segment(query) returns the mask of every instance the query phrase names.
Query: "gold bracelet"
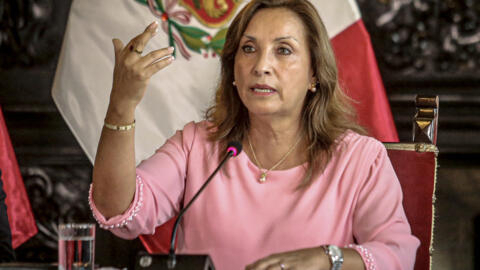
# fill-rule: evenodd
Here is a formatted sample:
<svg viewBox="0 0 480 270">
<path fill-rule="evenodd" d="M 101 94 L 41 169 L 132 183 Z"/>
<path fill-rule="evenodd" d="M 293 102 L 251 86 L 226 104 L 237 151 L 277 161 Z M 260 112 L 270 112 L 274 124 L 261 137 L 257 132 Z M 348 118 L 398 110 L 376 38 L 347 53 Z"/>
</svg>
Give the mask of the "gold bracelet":
<svg viewBox="0 0 480 270">
<path fill-rule="evenodd" d="M 134 119 L 133 123 L 126 125 L 115 125 L 109 124 L 105 122 L 104 123 L 104 127 L 105 127 L 111 130 L 120 131 L 126 131 L 132 129 L 134 126 L 135 128 L 135 123 L 136 121 Z"/>
</svg>

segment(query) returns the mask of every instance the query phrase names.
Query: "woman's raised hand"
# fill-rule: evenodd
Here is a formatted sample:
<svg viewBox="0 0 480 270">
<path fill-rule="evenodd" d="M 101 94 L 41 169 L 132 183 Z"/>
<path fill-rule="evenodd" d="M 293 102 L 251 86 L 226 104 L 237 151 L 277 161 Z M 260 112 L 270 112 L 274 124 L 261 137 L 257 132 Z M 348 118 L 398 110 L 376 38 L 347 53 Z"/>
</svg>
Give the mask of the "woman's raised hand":
<svg viewBox="0 0 480 270">
<path fill-rule="evenodd" d="M 112 91 L 110 97 L 110 106 L 109 110 L 113 110 L 118 113 L 125 112 L 133 112 L 145 94 L 146 88 L 152 75 L 170 64 L 174 59 L 172 54 L 173 48 L 171 47 L 155 50 L 143 56 L 142 57 L 143 50 L 151 38 L 156 34 L 158 27 L 158 23 L 153 21 L 145 30 L 145 31 L 134 38 L 125 46 L 119 39 L 113 39 L 113 43 L 115 52 L 115 62 Z"/>
<path fill-rule="evenodd" d="M 125 47 L 119 39 L 112 39 L 115 51 L 115 64 L 113 78 L 113 84 L 105 122 L 111 125 L 129 125 L 135 122 L 135 108 L 142 99 L 151 76 L 171 63 L 173 59 L 173 48 L 166 48 L 152 51 L 142 56 L 143 49 L 156 32 L 158 25 L 155 21 L 147 27 L 144 32 L 132 39 Z M 93 172 L 93 182 L 95 187 L 92 192 L 92 197 L 99 211 L 107 218 L 115 216 L 125 212 L 133 200 L 136 188 L 135 155 L 135 143 L 134 139 L 135 133 L 131 130 L 122 131 L 103 128 L 96 154 Z"/>
</svg>

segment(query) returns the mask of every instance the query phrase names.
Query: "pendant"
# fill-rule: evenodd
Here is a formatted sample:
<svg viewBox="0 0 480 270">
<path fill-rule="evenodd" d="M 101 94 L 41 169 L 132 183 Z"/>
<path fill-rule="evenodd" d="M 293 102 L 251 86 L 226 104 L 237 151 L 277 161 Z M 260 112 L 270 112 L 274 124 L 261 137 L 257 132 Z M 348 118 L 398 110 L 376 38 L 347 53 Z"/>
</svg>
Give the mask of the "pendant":
<svg viewBox="0 0 480 270">
<path fill-rule="evenodd" d="M 260 183 L 264 183 L 266 180 L 267 173 L 266 172 L 262 172 L 261 177 L 260 175 L 259 181 Z"/>
</svg>

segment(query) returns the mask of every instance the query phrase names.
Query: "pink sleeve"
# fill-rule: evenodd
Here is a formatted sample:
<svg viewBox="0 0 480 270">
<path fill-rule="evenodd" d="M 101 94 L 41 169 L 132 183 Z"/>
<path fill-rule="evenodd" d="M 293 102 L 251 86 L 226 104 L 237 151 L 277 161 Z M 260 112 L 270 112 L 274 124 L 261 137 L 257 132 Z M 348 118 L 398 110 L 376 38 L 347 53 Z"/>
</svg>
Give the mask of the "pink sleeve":
<svg viewBox="0 0 480 270">
<path fill-rule="evenodd" d="M 137 166 L 136 191 L 134 199 L 129 207 L 123 214 L 106 219 L 97 209 L 91 196 L 93 185 L 91 187 L 89 197 L 90 207 L 94 217 L 102 228 L 110 230 L 116 235 L 123 238 L 131 239 L 136 237 L 141 234 L 153 234 L 156 227 L 167 221 L 178 213 L 183 196 L 186 173 L 186 166 L 188 157 L 195 135 L 196 128 L 193 122 L 186 125 L 183 131 L 179 131 L 172 137 L 149 158 L 143 161 Z"/>
<path fill-rule="evenodd" d="M 375 147 L 377 150 L 377 155 L 368 173 L 368 178 L 361 189 L 357 203 L 353 220 L 353 230 L 354 236 L 358 245 L 350 245 L 350 247 L 355 249 L 359 252 L 363 259 L 367 270 L 380 269 L 384 270 L 391 269 L 400 269 L 405 270 L 414 268 L 416 253 L 418 247 L 420 243 L 418 239 L 411 234 L 411 230 L 402 205 L 403 196 L 400 184 L 388 157 L 386 150 L 380 142 L 375 142 Z"/>
</svg>

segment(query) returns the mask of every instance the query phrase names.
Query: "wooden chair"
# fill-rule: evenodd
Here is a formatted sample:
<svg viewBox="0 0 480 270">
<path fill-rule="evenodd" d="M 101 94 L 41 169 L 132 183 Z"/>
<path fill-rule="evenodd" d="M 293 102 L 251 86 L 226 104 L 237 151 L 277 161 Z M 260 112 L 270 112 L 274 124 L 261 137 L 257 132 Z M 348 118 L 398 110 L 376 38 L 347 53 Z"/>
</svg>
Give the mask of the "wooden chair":
<svg viewBox="0 0 480 270">
<path fill-rule="evenodd" d="M 398 177 L 403 191 L 403 205 L 413 233 L 420 241 L 421 243 L 416 256 L 415 270 L 424 270 L 431 269 L 431 258 L 433 250 L 434 211 L 437 158 L 438 150 L 436 146 L 432 144 L 420 143 L 385 143 L 388 153 L 390 159 Z"/>
<path fill-rule="evenodd" d="M 433 243 L 435 203 L 435 189 L 436 181 L 438 148 L 436 148 L 439 100 L 437 96 L 416 96 L 416 113 L 413 123 L 413 143 L 384 143 L 391 161 L 401 185 L 404 197 L 403 204 L 406 214 L 412 229 L 412 233 L 419 239 L 421 243 L 417 253 L 415 266 L 415 270 L 424 270 L 431 269 L 433 248 Z"/>
</svg>

